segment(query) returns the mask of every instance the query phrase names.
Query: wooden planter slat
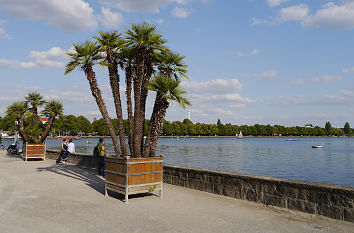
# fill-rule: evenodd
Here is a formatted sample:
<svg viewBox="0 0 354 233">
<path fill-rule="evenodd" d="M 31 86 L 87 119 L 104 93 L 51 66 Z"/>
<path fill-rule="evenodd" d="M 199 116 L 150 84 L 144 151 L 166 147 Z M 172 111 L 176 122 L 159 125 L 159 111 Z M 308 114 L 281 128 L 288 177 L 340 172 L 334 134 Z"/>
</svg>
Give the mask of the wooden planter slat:
<svg viewBox="0 0 354 233">
<path fill-rule="evenodd" d="M 28 158 L 32 158 L 30 159 L 36 158 L 40 158 L 44 160 L 45 160 L 46 152 L 46 144 L 32 144 L 26 143 L 25 151 L 23 151 L 22 155 L 22 159 L 25 159 L 26 163 L 28 160 Z"/>
<path fill-rule="evenodd" d="M 107 196 L 107 190 L 109 190 L 121 193 L 125 195 L 125 202 L 128 202 L 128 195 L 132 194 L 159 191 L 159 196 L 163 195 L 162 194 L 163 168 L 163 157 L 134 158 L 127 157 L 125 158 L 106 158 L 106 181 L 105 190 Z"/>
</svg>

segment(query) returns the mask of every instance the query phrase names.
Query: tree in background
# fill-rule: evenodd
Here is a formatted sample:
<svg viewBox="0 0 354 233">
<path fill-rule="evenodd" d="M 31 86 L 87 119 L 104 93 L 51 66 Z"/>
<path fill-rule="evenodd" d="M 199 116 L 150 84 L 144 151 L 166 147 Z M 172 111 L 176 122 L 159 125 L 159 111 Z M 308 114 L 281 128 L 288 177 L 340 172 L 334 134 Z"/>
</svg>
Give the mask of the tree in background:
<svg viewBox="0 0 354 233">
<path fill-rule="evenodd" d="M 63 106 L 59 101 L 55 101 L 53 100 L 48 102 L 47 102 L 44 109 L 41 113 L 45 116 L 48 117 L 48 121 L 46 124 L 45 130 L 44 131 L 40 139 L 39 143 L 43 143 L 50 132 L 56 118 L 57 117 L 62 117 L 63 113 Z"/>
<path fill-rule="evenodd" d="M 92 133 L 93 131 L 92 125 L 90 121 L 85 117 L 81 115 L 76 118 L 76 119 L 78 126 L 80 132 L 87 133 Z"/>
<path fill-rule="evenodd" d="M 330 136 L 332 133 L 332 127 L 330 122 L 326 122 L 325 125 L 325 129 L 328 136 Z"/>
<path fill-rule="evenodd" d="M 12 105 L 8 106 L 6 113 L 9 119 L 15 119 L 18 123 L 18 130 L 22 139 L 27 143 L 43 143 L 48 135 L 54 123 L 57 116 L 61 116 L 63 112 L 63 107 L 61 103 L 57 101 L 53 101 L 45 102 L 44 110 L 41 113 L 48 118 L 47 124 L 33 127 L 33 118 L 38 118 L 38 110 L 39 102 L 44 102 L 41 97 L 39 93 L 33 94 L 30 93 L 27 97 L 32 96 L 31 98 L 26 98 L 27 101 L 17 102 L 13 103 Z M 30 109 L 28 105 L 30 99 L 33 101 Z M 34 115 L 33 110 L 36 106 L 35 113 Z M 37 98 L 32 98 L 34 96 Z M 32 116 L 32 118 L 27 116 Z"/>
<path fill-rule="evenodd" d="M 343 129 L 345 134 L 345 135 L 350 136 L 351 136 L 351 129 L 349 123 L 350 122 L 346 122 Z"/>
<path fill-rule="evenodd" d="M 47 102 L 45 101 L 44 101 L 42 96 L 38 93 L 36 92 L 32 92 L 34 93 L 30 93 L 25 96 L 26 101 L 24 101 L 28 104 L 31 104 L 31 108 L 29 109 L 32 111 L 33 117 L 32 115 L 33 123 L 33 128 L 37 127 L 38 117 L 38 107 L 44 106 L 43 105 Z"/>
</svg>

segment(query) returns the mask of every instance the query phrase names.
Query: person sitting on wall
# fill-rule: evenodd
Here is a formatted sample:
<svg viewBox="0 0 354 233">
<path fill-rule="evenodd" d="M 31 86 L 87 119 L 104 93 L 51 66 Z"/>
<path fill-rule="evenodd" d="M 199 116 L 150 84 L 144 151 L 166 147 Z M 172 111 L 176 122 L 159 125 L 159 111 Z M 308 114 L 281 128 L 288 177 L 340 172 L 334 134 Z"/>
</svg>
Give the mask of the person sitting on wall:
<svg viewBox="0 0 354 233">
<path fill-rule="evenodd" d="M 66 162 L 67 158 L 68 148 L 67 139 L 63 139 L 63 142 L 61 146 L 61 150 L 62 158 L 61 162 L 64 163 Z"/>
<path fill-rule="evenodd" d="M 72 140 L 73 139 L 69 139 L 68 149 L 68 153 L 72 154 L 76 153 L 75 150 L 75 145 Z"/>
</svg>

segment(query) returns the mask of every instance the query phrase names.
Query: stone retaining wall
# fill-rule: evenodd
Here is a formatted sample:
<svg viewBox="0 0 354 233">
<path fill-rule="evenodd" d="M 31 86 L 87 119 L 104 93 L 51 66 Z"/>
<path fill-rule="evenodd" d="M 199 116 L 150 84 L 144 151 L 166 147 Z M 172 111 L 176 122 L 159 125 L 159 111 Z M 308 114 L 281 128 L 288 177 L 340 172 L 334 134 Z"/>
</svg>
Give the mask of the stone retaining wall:
<svg viewBox="0 0 354 233">
<path fill-rule="evenodd" d="M 237 173 L 175 166 L 164 164 L 164 170 L 163 179 L 165 183 L 217 194 L 274 206 L 315 214 L 326 216 L 331 218 L 354 222 L 354 188 L 345 187 L 325 184 L 300 181 L 269 177 L 241 174 Z M 68 155 L 68 162 L 83 167 L 98 168 L 98 160 L 92 156 L 81 154 Z M 56 159 L 60 154 L 56 151 L 47 150 L 47 158 Z"/>
<path fill-rule="evenodd" d="M 98 158 L 84 154 L 74 153 L 76 154 L 69 154 L 67 158 L 67 163 L 73 164 L 81 167 L 88 168 L 93 168 L 98 169 L 99 163 L 99 162 Z M 60 152 L 55 150 L 48 150 L 47 148 L 46 153 L 46 158 L 55 160 L 60 156 Z"/>
</svg>

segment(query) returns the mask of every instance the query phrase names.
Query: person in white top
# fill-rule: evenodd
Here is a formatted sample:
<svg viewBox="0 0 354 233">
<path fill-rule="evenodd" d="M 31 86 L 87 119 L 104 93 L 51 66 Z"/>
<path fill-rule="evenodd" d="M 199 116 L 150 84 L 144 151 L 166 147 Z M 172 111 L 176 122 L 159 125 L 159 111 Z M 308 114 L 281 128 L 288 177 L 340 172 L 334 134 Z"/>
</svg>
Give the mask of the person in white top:
<svg viewBox="0 0 354 233">
<path fill-rule="evenodd" d="M 72 139 L 69 140 L 68 148 L 68 152 L 71 153 L 76 153 L 75 150 L 75 145 L 72 141 Z"/>
</svg>

